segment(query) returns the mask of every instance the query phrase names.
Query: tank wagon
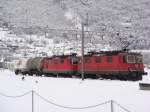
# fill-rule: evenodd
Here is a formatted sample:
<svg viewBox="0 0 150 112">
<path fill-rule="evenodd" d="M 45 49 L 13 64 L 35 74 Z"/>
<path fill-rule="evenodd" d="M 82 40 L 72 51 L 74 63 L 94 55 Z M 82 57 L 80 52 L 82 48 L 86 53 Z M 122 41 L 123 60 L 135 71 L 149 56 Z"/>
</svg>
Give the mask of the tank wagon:
<svg viewBox="0 0 150 112">
<path fill-rule="evenodd" d="M 24 75 L 27 73 L 28 73 L 27 64 L 28 59 L 21 59 L 16 63 L 15 70 L 15 74 L 20 74 L 20 73 Z"/>
<path fill-rule="evenodd" d="M 131 80 L 140 80 L 142 79 L 142 75 L 145 75 L 143 62 L 141 53 L 136 53 L 125 51 L 102 51 L 100 52 L 90 52 L 84 56 L 84 74 L 85 78 L 107 78 L 112 79 Z M 25 65 L 26 68 L 23 70 L 16 69 L 15 72 L 16 74 L 21 73 L 24 75 L 27 74 L 32 75 L 34 74 L 39 76 L 43 75 L 48 76 L 57 76 L 70 77 L 74 76 L 81 77 L 81 57 L 76 55 L 77 54 L 73 54 L 71 55 L 54 56 L 50 57 L 40 57 L 32 58 L 28 59 Z"/>
<path fill-rule="evenodd" d="M 34 74 L 38 75 L 42 75 L 42 68 L 43 58 L 41 57 L 34 57 L 36 58 L 32 58 L 28 59 L 27 63 L 25 64 L 27 64 L 27 68 L 28 72 L 25 74 L 33 75 Z"/>
</svg>

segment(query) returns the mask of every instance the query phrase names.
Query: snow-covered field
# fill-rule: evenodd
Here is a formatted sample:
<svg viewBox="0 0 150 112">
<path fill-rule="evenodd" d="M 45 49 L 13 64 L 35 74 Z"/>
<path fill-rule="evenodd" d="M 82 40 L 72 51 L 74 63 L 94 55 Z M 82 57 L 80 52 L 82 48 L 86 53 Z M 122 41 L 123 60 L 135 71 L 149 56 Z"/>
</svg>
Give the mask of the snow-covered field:
<svg viewBox="0 0 150 112">
<path fill-rule="evenodd" d="M 106 101 L 113 100 L 120 104 L 132 112 L 149 112 L 150 110 L 150 91 L 147 91 L 139 90 L 139 81 L 132 82 L 132 81 L 107 80 L 98 80 L 86 79 L 86 80 L 82 82 L 81 79 L 61 78 L 40 77 L 36 77 L 26 76 L 24 81 L 21 80 L 22 76 L 16 76 L 13 72 L 6 70 L 1 70 L 0 73 L 0 93 L 7 95 L 13 96 L 17 96 L 32 90 L 36 91 L 39 94 L 48 100 L 60 105 L 71 107 L 83 107 L 91 105 L 94 105 L 102 103 Z M 1 94 L 0 97 L 0 112 L 32 112 L 32 94 L 30 93 L 24 96 L 15 98 L 10 97 L 6 97 Z M 34 93 L 34 112 L 111 112 L 111 107 L 110 103 L 93 108 L 87 109 L 78 109 L 80 110 L 72 109 L 67 109 L 58 107 L 48 103 L 43 100 L 38 96 Z M 114 105 L 114 112 L 125 112 L 124 110 L 120 108 L 116 105 Z M 149 75 L 144 77 L 143 81 L 149 82 L 150 84 L 150 70 L 145 70 L 149 72 Z"/>
</svg>

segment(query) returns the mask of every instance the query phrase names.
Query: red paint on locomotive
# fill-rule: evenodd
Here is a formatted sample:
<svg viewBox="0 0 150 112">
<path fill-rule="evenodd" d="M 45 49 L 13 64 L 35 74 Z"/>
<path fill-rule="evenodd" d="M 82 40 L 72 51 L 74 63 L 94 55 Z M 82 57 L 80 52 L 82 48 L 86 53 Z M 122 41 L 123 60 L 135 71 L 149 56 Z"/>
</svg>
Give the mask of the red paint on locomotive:
<svg viewBox="0 0 150 112">
<path fill-rule="evenodd" d="M 126 79 L 131 78 L 131 79 L 135 77 L 136 78 L 141 79 L 143 74 L 144 74 L 144 68 L 142 60 L 142 55 L 138 53 L 132 53 L 125 51 L 120 52 L 118 51 L 106 51 L 108 52 L 103 52 L 91 53 L 87 55 L 85 55 L 84 64 L 84 73 L 91 76 L 94 75 L 100 76 L 105 75 L 106 77 L 121 76 L 125 76 Z M 81 73 L 81 62 L 78 66 L 78 72 Z"/>
<path fill-rule="evenodd" d="M 78 61 L 76 57 L 77 56 L 71 55 L 67 55 L 65 56 L 55 56 L 48 58 L 44 58 L 43 63 L 43 73 L 48 74 L 56 74 L 54 75 L 59 74 L 66 74 L 71 75 L 76 73 Z"/>
</svg>

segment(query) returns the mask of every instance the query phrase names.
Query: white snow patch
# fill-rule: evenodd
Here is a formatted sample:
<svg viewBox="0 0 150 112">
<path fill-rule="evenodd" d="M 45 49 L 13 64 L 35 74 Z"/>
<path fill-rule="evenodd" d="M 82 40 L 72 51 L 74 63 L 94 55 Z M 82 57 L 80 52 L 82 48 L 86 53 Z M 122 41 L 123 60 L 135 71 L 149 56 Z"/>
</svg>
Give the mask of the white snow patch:
<svg viewBox="0 0 150 112">
<path fill-rule="evenodd" d="M 26 76 L 24 81 L 21 80 L 22 76 L 16 76 L 13 72 L 6 70 L 1 70 L 0 73 L 0 92 L 5 93 L 5 94 L 14 96 L 22 94 L 28 91 L 33 90 L 35 91 L 47 99 L 58 104 L 64 105 L 65 106 L 78 107 L 82 107 L 90 105 L 98 104 L 112 99 L 119 103 L 126 108 L 132 112 L 149 112 L 150 108 L 150 101 L 149 103 L 150 95 L 150 91 L 147 91 L 139 90 L 138 82 L 127 81 L 111 80 L 95 80 L 87 79 L 83 82 L 81 84 L 81 79 L 61 78 L 40 77 L 36 77 Z M 0 95 L 0 108 L 1 112 L 27 112 L 31 111 L 31 103 L 32 105 L 31 98 L 31 94 L 30 94 L 20 98 L 8 98 Z M 110 112 L 110 104 L 108 104 L 94 108 L 82 110 L 71 110 L 60 108 L 45 102 L 37 96 L 35 94 L 34 101 L 34 106 L 35 112 L 60 112 L 58 111 L 65 112 L 90 112 L 88 111 L 95 112 Z M 144 77 L 144 80 L 150 79 L 150 70 L 147 69 L 149 75 Z M 120 112 L 126 112 L 116 107 L 118 106 L 114 106 L 115 112 L 119 111 Z"/>
</svg>

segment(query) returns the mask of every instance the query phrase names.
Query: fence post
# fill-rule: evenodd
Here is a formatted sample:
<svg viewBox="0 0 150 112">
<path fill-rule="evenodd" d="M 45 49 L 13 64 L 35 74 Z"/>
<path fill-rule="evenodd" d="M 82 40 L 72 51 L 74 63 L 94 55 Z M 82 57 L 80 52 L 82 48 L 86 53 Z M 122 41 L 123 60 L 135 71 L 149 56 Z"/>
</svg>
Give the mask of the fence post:
<svg viewBox="0 0 150 112">
<path fill-rule="evenodd" d="M 32 90 L 32 112 L 34 112 L 34 90 Z"/>
<path fill-rule="evenodd" d="M 114 112 L 113 101 L 112 99 L 111 102 L 111 112 Z"/>
</svg>

